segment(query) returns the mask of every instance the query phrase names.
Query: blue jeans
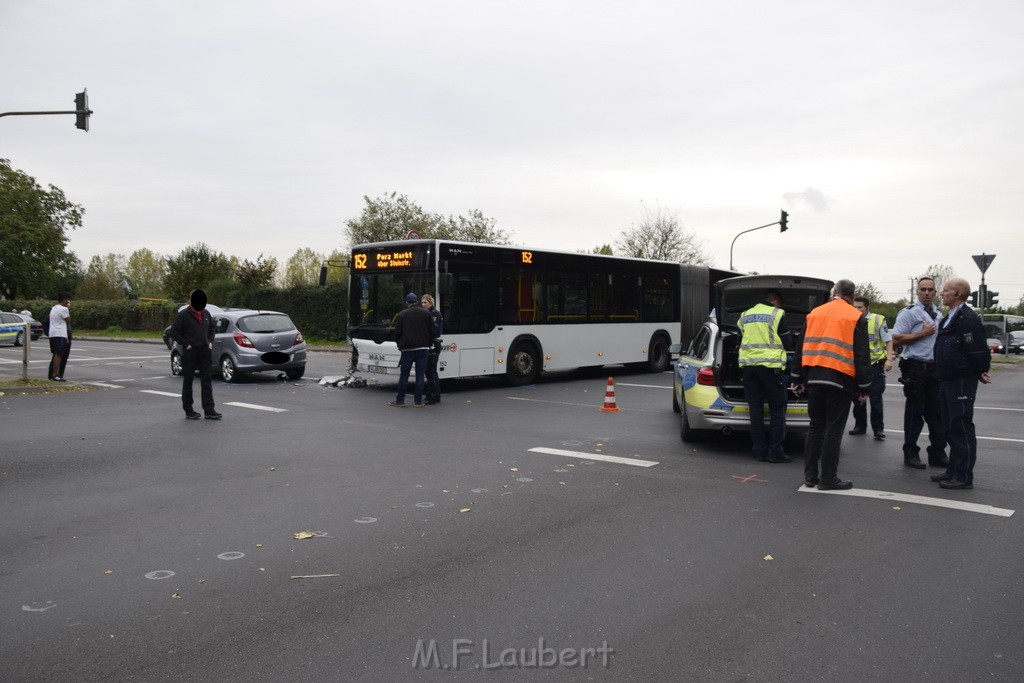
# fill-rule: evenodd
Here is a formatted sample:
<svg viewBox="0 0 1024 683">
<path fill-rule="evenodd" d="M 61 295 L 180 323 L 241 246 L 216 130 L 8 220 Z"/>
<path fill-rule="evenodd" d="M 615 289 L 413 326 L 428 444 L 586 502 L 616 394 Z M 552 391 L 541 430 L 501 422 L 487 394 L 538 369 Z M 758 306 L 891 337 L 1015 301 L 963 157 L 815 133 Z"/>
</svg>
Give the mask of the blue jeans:
<svg viewBox="0 0 1024 683">
<path fill-rule="evenodd" d="M 409 376 L 413 365 L 415 364 L 415 384 L 414 399 L 415 403 L 422 403 L 424 388 L 424 378 L 428 357 L 428 350 L 424 348 L 414 350 L 402 351 L 399 365 L 400 371 L 396 402 L 404 402 L 406 394 Z"/>
<path fill-rule="evenodd" d="M 786 389 L 784 375 L 781 370 L 760 366 L 748 366 L 743 369 L 742 376 L 745 398 L 749 406 L 750 432 L 753 444 L 753 451 L 756 457 L 775 457 L 784 456 L 783 443 L 785 432 Z M 765 437 L 763 408 L 765 401 L 768 405 L 770 424 L 767 442 Z"/>
</svg>

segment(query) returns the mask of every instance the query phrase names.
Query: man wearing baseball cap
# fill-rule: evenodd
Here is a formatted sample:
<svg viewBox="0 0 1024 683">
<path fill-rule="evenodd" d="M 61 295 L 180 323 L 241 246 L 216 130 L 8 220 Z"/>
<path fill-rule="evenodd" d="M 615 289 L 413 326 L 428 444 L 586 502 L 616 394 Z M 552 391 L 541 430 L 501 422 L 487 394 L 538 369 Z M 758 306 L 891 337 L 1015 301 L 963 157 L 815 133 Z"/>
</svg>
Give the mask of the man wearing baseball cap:
<svg viewBox="0 0 1024 683">
<path fill-rule="evenodd" d="M 406 391 L 410 372 L 414 363 L 416 370 L 414 396 L 414 407 L 423 407 L 424 380 L 429 351 L 433 340 L 433 319 L 430 312 L 418 305 L 419 299 L 415 293 L 408 293 L 405 298 L 405 310 L 399 313 L 395 322 L 395 339 L 401 354 L 399 366 L 400 373 L 396 399 L 388 405 L 395 407 L 404 407 Z"/>
</svg>

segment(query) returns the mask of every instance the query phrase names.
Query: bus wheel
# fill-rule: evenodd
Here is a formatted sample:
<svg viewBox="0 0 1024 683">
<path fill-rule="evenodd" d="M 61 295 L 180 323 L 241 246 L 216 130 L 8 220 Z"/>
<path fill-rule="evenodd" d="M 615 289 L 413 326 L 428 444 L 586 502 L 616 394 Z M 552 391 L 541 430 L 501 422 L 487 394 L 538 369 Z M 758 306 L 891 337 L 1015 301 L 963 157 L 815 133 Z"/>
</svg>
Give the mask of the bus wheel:
<svg viewBox="0 0 1024 683">
<path fill-rule="evenodd" d="M 653 373 L 657 373 L 666 371 L 670 365 L 669 341 L 664 335 L 656 334 L 652 338 L 648 347 L 648 353 L 647 370 Z"/>
<path fill-rule="evenodd" d="M 539 373 L 540 366 L 539 355 L 535 346 L 528 342 L 518 342 L 511 349 L 508 359 L 508 369 L 506 375 L 507 382 L 512 386 L 521 386 L 534 383 Z"/>
</svg>

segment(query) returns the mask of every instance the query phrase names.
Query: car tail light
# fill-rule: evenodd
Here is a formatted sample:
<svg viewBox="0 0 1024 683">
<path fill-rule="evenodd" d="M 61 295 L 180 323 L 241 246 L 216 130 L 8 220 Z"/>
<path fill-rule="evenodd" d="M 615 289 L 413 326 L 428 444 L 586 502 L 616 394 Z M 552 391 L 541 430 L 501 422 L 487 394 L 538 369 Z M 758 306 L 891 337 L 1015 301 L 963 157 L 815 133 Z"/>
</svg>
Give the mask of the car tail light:
<svg viewBox="0 0 1024 683">
<path fill-rule="evenodd" d="M 239 333 L 234 333 L 232 336 L 236 344 L 240 347 L 251 348 L 255 348 L 253 343 L 244 335 Z"/>
<path fill-rule="evenodd" d="M 697 374 L 697 385 L 714 386 L 715 384 L 715 376 L 712 368 L 701 368 Z"/>
<path fill-rule="evenodd" d="M 295 345 L 302 344 L 304 341 L 303 336 L 302 338 L 301 332 L 297 331 L 294 343 Z"/>
</svg>

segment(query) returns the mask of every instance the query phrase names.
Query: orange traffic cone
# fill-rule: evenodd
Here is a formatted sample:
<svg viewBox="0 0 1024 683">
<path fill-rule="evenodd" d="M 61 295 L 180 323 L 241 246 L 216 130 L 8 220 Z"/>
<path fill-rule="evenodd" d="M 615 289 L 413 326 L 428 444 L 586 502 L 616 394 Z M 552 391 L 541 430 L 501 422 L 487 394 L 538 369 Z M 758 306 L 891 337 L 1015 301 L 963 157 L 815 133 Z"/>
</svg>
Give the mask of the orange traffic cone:
<svg viewBox="0 0 1024 683">
<path fill-rule="evenodd" d="M 600 411 L 605 412 L 619 412 L 619 409 L 616 404 L 614 384 L 613 378 L 609 376 L 604 400 L 604 404 Z"/>
</svg>

